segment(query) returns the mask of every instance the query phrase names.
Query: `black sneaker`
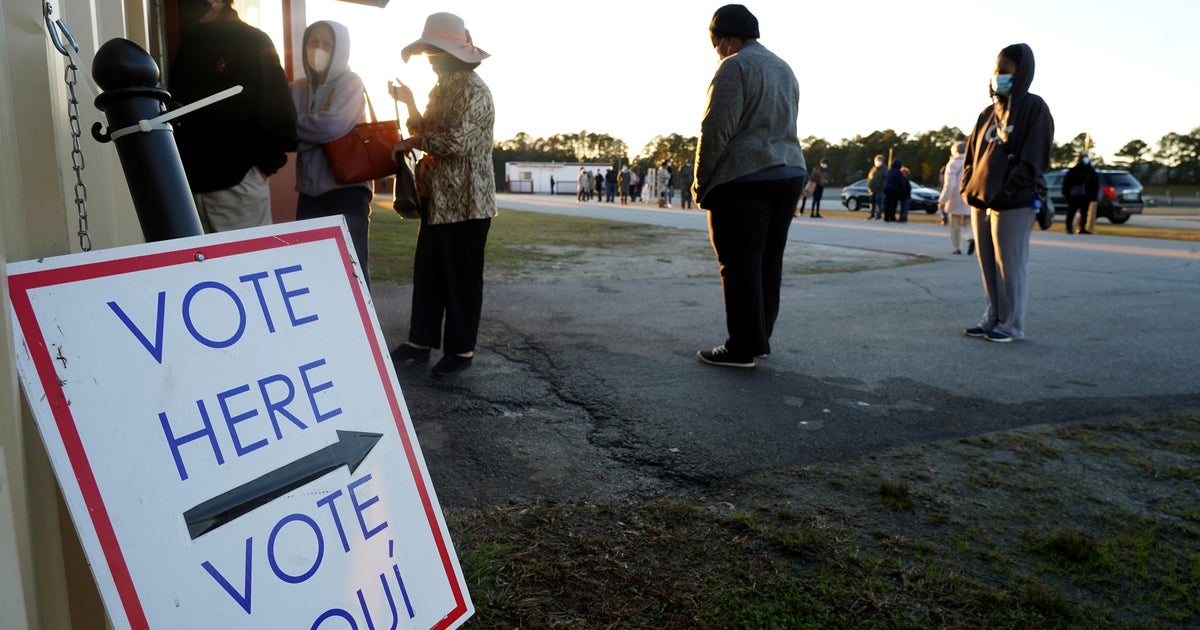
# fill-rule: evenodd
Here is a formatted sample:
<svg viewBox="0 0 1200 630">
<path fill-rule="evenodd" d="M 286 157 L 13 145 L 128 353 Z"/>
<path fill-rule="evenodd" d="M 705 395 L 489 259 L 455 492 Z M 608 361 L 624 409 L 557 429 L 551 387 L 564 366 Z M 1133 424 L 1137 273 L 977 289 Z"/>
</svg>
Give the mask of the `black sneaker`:
<svg viewBox="0 0 1200 630">
<path fill-rule="evenodd" d="M 473 357 L 463 357 L 452 354 L 446 354 L 434 366 L 431 370 L 431 374 L 435 376 L 447 375 L 460 372 L 470 367 Z"/>
<path fill-rule="evenodd" d="M 981 327 L 975 326 L 964 330 L 964 335 L 971 337 L 978 338 L 983 338 L 988 335 L 988 331 L 987 331 Z"/>
<path fill-rule="evenodd" d="M 730 367 L 751 368 L 755 367 L 755 361 L 753 357 L 741 356 L 735 356 L 722 345 L 716 347 L 711 350 L 704 350 L 698 351 L 697 356 L 700 362 L 712 365 Z"/>
<path fill-rule="evenodd" d="M 997 331 L 989 331 L 984 337 L 985 340 L 997 343 L 1009 343 L 1014 339 L 1008 334 Z"/>
<path fill-rule="evenodd" d="M 429 360 L 431 352 L 430 348 L 417 348 L 407 343 L 402 343 L 391 351 L 391 358 L 394 364 L 401 365 L 399 364 L 426 362 Z"/>
</svg>

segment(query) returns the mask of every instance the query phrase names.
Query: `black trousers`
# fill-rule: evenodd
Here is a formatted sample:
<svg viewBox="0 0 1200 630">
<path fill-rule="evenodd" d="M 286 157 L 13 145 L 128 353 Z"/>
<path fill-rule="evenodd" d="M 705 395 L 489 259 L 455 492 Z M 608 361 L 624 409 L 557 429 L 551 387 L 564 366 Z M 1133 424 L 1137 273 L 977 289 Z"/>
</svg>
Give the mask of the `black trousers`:
<svg viewBox="0 0 1200 630">
<path fill-rule="evenodd" d="M 789 230 L 804 183 L 803 176 L 788 179 L 725 184 L 717 187 L 705 196 L 703 207 L 709 211 L 710 236 L 720 267 L 728 336 L 724 346 L 735 355 L 755 356 L 770 353 L 770 338 L 779 313 L 783 258 Z"/>
<path fill-rule="evenodd" d="M 298 201 L 296 216 L 297 220 L 342 215 L 345 219 L 360 267 L 360 272 L 369 285 L 368 256 L 368 236 L 369 232 L 371 191 L 364 186 L 354 186 L 334 189 L 316 197 L 301 194 Z"/>
<path fill-rule="evenodd" d="M 445 354 L 460 354 L 475 351 L 482 306 L 484 256 L 491 218 L 436 225 L 422 223 L 418 236 L 414 264 L 414 281 L 408 341 L 418 345 L 444 349 Z"/>
<path fill-rule="evenodd" d="M 1078 211 L 1080 218 L 1079 228 L 1083 229 L 1086 225 L 1088 208 L 1090 201 L 1085 195 L 1080 197 L 1068 197 L 1067 202 L 1066 221 L 1065 226 L 1067 234 L 1075 232 L 1075 216 Z"/>
</svg>

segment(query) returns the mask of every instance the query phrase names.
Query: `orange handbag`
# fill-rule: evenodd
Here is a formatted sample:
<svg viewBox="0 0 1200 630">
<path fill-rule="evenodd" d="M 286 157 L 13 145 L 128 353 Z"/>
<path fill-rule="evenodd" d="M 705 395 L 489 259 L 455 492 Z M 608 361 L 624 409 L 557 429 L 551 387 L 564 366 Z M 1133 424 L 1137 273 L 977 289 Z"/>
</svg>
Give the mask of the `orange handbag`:
<svg viewBox="0 0 1200 630">
<path fill-rule="evenodd" d="M 377 121 L 374 110 L 369 97 L 364 90 L 371 121 L 357 124 L 345 136 L 321 145 L 338 183 L 349 184 L 369 181 L 395 175 L 396 165 L 392 157 L 392 147 L 401 140 L 397 121 Z"/>
</svg>

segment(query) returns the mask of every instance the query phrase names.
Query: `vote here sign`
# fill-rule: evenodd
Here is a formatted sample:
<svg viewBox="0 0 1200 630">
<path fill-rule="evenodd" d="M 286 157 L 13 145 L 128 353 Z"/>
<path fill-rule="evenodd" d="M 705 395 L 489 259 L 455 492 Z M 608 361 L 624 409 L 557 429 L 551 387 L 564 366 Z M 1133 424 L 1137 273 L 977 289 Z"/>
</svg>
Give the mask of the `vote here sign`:
<svg viewBox="0 0 1200 630">
<path fill-rule="evenodd" d="M 339 217 L 9 264 L 9 292 L 20 377 L 113 625 L 118 628 L 374 630 L 392 628 L 455 628 L 474 612 L 366 287 L 360 280 L 343 222 Z"/>
</svg>

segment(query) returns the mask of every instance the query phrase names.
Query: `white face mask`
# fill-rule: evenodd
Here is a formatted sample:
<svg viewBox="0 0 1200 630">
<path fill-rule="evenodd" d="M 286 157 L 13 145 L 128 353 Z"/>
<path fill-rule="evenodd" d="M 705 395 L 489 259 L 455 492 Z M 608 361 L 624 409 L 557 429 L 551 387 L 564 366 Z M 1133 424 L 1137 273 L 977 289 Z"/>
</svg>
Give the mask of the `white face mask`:
<svg viewBox="0 0 1200 630">
<path fill-rule="evenodd" d="M 331 57 L 330 53 L 320 48 L 312 48 L 308 50 L 308 63 L 313 70 L 319 73 L 325 72 L 328 68 L 330 63 Z"/>
<path fill-rule="evenodd" d="M 873 163 L 876 167 L 880 167 L 883 165 L 883 161 L 879 160 L 877 160 Z"/>
</svg>

